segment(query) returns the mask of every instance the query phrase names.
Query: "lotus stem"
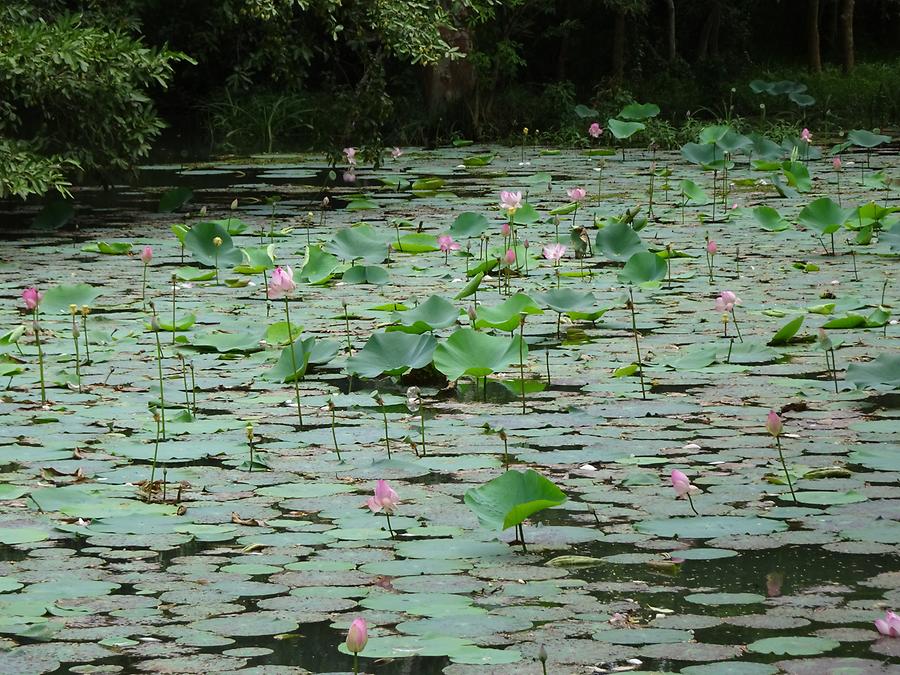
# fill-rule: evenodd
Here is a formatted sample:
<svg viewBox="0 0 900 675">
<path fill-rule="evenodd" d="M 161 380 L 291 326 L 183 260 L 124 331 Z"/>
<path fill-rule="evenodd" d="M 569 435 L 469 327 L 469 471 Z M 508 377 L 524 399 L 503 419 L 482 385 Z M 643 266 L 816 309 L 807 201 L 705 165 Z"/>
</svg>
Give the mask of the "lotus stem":
<svg viewBox="0 0 900 675">
<path fill-rule="evenodd" d="M 160 407 L 162 438 L 166 439 L 165 420 L 164 382 L 162 361 L 163 355 L 159 334 L 158 325 L 154 333 L 156 341 L 157 351 L 157 360 L 159 385 Z"/>
<path fill-rule="evenodd" d="M 793 500 L 795 504 L 798 503 L 794 490 L 789 472 L 787 468 L 783 454 L 779 436 L 776 436 L 776 444 L 779 456 L 782 466 L 791 494 Z"/>
<path fill-rule="evenodd" d="M 157 464 L 158 451 L 160 439 L 160 424 L 161 418 L 158 411 L 155 411 L 153 416 L 156 426 L 155 441 L 150 480 L 148 486 L 148 497 L 151 502 L 152 500 L 153 485 L 155 477 L 155 472 Z"/>
<path fill-rule="evenodd" d="M 143 265 L 142 286 L 142 308 L 146 309 L 146 295 L 147 273 L 147 269 L 148 265 L 146 263 Z"/>
<path fill-rule="evenodd" d="M 350 326 L 349 321 L 348 306 L 346 302 L 343 302 L 343 306 L 345 323 L 345 330 L 347 345 L 348 354 L 352 355 L 352 347 L 350 333 Z"/>
<path fill-rule="evenodd" d="M 196 387 L 194 367 L 192 362 L 190 362 L 189 365 L 191 376 L 191 397 L 192 401 L 191 406 L 193 415 L 196 416 L 197 411 L 196 398 Z"/>
<path fill-rule="evenodd" d="M 698 516 L 700 515 L 693 503 L 692 498 L 690 492 L 686 492 L 690 506 L 694 513 Z"/>
<path fill-rule="evenodd" d="M 426 451 L 425 426 L 425 409 L 423 403 L 420 408 L 420 428 L 421 432 L 422 454 L 423 456 L 427 454 Z"/>
<path fill-rule="evenodd" d="M 739 340 L 743 343 L 741 332 L 737 321 L 734 307 L 732 307 L 731 313 L 734 324 L 737 334 Z"/>
<path fill-rule="evenodd" d="M 395 534 L 392 528 L 390 520 L 390 515 L 386 513 L 385 513 L 387 524 L 388 529 L 391 537 L 393 539 L 395 538 Z"/>
<path fill-rule="evenodd" d="M 336 434 L 336 412 L 335 407 L 332 401 L 329 401 L 329 407 L 331 414 L 331 429 L 335 451 L 337 455 L 339 462 L 343 462 L 341 456 L 337 439 Z"/>
<path fill-rule="evenodd" d="M 190 413 L 191 405 L 188 385 L 187 368 L 185 360 L 182 354 L 178 353 L 178 357 L 181 363 L 183 384 L 184 389 L 185 403 L 186 410 Z"/>
<path fill-rule="evenodd" d="M 89 306 L 85 305 L 81 307 L 82 327 L 86 357 L 85 364 L 89 366 L 91 362 L 89 340 L 88 336 L 87 317 L 91 310 Z"/>
<path fill-rule="evenodd" d="M 522 415 L 526 414 L 526 397 L 524 371 L 524 328 L 526 315 L 522 312 L 520 326 L 520 341 L 519 345 L 520 369 L 520 378 L 522 390 Z"/>
<path fill-rule="evenodd" d="M 268 299 L 269 295 L 268 288 L 268 284 L 267 271 L 263 269 L 264 289 L 266 300 L 266 315 L 267 319 L 269 318 L 271 305 Z"/>
<path fill-rule="evenodd" d="M 175 273 L 171 274 L 172 294 L 172 328 L 171 326 L 172 334 L 172 344 L 174 345 L 176 341 L 176 290 L 177 286 L 176 281 L 177 281 Z"/>
<path fill-rule="evenodd" d="M 524 528 L 522 522 L 515 526 L 517 529 L 519 542 L 522 548 L 523 553 L 527 554 L 527 549 L 524 534 Z"/>
<path fill-rule="evenodd" d="M 646 401 L 646 392 L 643 373 L 642 360 L 639 343 L 639 336 L 636 324 L 636 319 L 635 308 L 633 298 L 633 291 L 631 287 L 629 287 L 629 303 L 628 303 L 631 314 L 634 339 L 636 348 L 637 362 L 642 394 L 642 399 Z"/>
<path fill-rule="evenodd" d="M 391 459 L 391 452 L 389 436 L 388 427 L 388 423 L 385 406 L 382 404 L 381 408 L 383 419 L 385 434 L 385 438 L 386 448 L 388 459 Z"/>
<path fill-rule="evenodd" d="M 545 352 L 545 359 L 547 379 L 547 384 L 549 388 L 551 382 L 550 373 L 549 352 L 548 348 Z"/>
<path fill-rule="evenodd" d="M 297 405 L 300 430 L 303 431 L 304 425 L 302 415 L 302 410 L 300 400 L 299 379 L 297 375 L 296 355 L 293 348 L 294 344 L 292 333 L 292 329 L 289 311 L 289 299 L 285 296 L 284 303 L 289 343 L 288 347 L 290 355 L 293 373 L 293 381 L 295 392 L 295 397 Z"/>
<path fill-rule="evenodd" d="M 855 249 L 851 248 L 851 255 L 853 267 L 854 277 L 855 283 L 860 281 L 858 274 Z"/>
<path fill-rule="evenodd" d="M 42 346 L 40 335 L 39 314 L 36 306 L 33 313 L 33 327 L 38 355 L 39 373 L 40 382 L 41 402 L 42 406 L 47 404 L 44 368 L 44 362 Z"/>
<path fill-rule="evenodd" d="M 732 338 L 729 339 L 729 347 L 725 362 L 730 364 L 730 357 L 732 352 L 734 340 L 733 336 Z"/>
<path fill-rule="evenodd" d="M 75 355 L 75 364 L 77 384 L 79 393 L 83 393 L 81 381 L 80 355 L 79 338 L 79 330 L 76 317 L 77 309 L 76 305 L 71 305 L 70 310 L 72 326 L 72 333 Z"/>
</svg>

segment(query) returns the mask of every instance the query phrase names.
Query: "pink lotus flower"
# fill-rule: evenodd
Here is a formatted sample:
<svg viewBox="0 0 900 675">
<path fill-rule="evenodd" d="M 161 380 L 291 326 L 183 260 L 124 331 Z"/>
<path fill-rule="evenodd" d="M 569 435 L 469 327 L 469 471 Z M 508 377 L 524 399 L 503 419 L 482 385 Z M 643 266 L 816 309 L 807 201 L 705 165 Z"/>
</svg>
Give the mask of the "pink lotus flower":
<svg viewBox="0 0 900 675">
<path fill-rule="evenodd" d="M 504 222 L 502 226 L 501 227 L 501 233 L 504 237 L 508 237 L 510 235 L 511 231 L 511 230 L 510 226 L 508 222 Z"/>
<path fill-rule="evenodd" d="M 783 429 L 783 422 L 781 418 L 774 410 L 770 410 L 767 417 L 766 426 L 767 431 L 774 437 L 778 438 L 781 434 Z"/>
<path fill-rule="evenodd" d="M 700 493 L 700 489 L 693 485 L 685 474 L 678 470 L 673 470 L 671 473 L 671 481 L 677 495 L 677 498 L 681 498 L 689 494 Z"/>
<path fill-rule="evenodd" d="M 368 507 L 374 514 L 380 511 L 384 511 L 387 515 L 391 515 L 399 502 L 398 494 L 390 487 L 386 481 L 382 479 L 377 481 L 374 496 L 369 498 L 366 503 Z"/>
<path fill-rule="evenodd" d="M 832 164 L 834 169 L 838 171 L 842 170 L 842 161 L 840 157 L 841 156 L 835 156 L 833 159 Z"/>
<path fill-rule="evenodd" d="M 460 249 L 460 244 L 454 241 L 451 235 L 446 234 L 438 236 L 437 240 L 440 251 L 446 253 Z"/>
<path fill-rule="evenodd" d="M 349 628 L 345 643 L 348 650 L 353 654 L 357 654 L 363 651 L 367 643 L 368 638 L 367 629 L 367 624 L 364 618 L 358 616 L 351 624 Z"/>
<path fill-rule="evenodd" d="M 577 188 L 568 189 L 567 193 L 570 199 L 574 202 L 578 203 L 582 201 L 586 198 L 586 189 L 579 187 L 575 187 Z"/>
<path fill-rule="evenodd" d="M 715 255 L 717 252 L 717 245 L 715 241 L 709 240 L 707 244 L 707 253 L 710 255 Z"/>
<path fill-rule="evenodd" d="M 355 172 L 351 169 L 344 172 L 342 178 L 345 183 L 356 183 L 356 176 Z"/>
<path fill-rule="evenodd" d="M 352 166 L 356 164 L 356 157 L 357 151 L 355 147 L 348 147 L 343 149 L 343 153 L 345 157 L 348 164 Z"/>
<path fill-rule="evenodd" d="M 398 159 L 404 154 L 402 149 L 398 147 L 395 146 L 391 151 L 391 155 L 394 160 Z"/>
<path fill-rule="evenodd" d="M 810 143 L 812 139 L 812 135 L 809 130 L 808 128 L 804 128 L 801 133 L 801 139 L 807 143 Z"/>
<path fill-rule="evenodd" d="M 560 260 L 564 255 L 566 251 L 566 246 L 558 243 L 543 246 L 543 254 L 545 259 L 556 262 Z"/>
<path fill-rule="evenodd" d="M 23 290 L 21 296 L 27 310 L 34 311 L 38 306 L 43 296 L 44 295 L 35 288 L 37 287 L 31 287 Z"/>
<path fill-rule="evenodd" d="M 900 617 L 892 611 L 887 611 L 884 619 L 877 619 L 874 623 L 876 628 L 881 635 L 892 637 L 900 637 Z"/>
<path fill-rule="evenodd" d="M 516 261 L 516 252 L 512 249 L 508 249 L 505 254 L 504 261 L 507 266 L 513 265 Z"/>
<path fill-rule="evenodd" d="M 283 268 L 279 266 L 273 271 L 271 279 L 268 285 L 268 298 L 274 300 L 288 296 L 296 289 L 296 285 L 293 279 L 293 270 L 289 265 Z"/>
<path fill-rule="evenodd" d="M 720 312 L 732 312 L 735 306 L 742 304 L 742 301 L 736 295 L 736 294 L 730 291 L 722 291 L 715 302 L 715 309 Z"/>
<path fill-rule="evenodd" d="M 142 250 L 139 256 L 144 265 L 148 265 L 151 261 L 153 257 L 153 250 L 151 246 L 147 245 Z"/>
<path fill-rule="evenodd" d="M 509 211 L 514 211 L 522 207 L 522 193 L 517 191 L 516 192 L 510 191 L 502 191 L 500 194 L 500 207 Z"/>
<path fill-rule="evenodd" d="M 603 128 L 597 122 L 593 122 L 590 126 L 588 130 L 589 135 L 595 139 L 600 137 L 603 132 Z"/>
</svg>

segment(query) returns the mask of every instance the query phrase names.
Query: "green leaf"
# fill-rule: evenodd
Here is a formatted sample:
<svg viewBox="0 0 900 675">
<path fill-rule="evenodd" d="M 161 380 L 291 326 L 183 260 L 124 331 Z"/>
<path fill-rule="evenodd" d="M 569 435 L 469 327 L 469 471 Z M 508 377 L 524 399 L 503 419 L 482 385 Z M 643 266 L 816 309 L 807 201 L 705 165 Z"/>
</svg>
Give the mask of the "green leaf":
<svg viewBox="0 0 900 675">
<path fill-rule="evenodd" d="M 454 221 L 448 232 L 455 238 L 460 239 L 479 236 L 491 226 L 487 218 L 481 214 L 472 212 L 462 212 Z"/>
<path fill-rule="evenodd" d="M 416 253 L 429 252 L 439 250 L 436 236 L 425 233 L 409 233 L 400 237 L 399 241 L 395 241 L 393 245 L 395 251 L 407 253 Z"/>
<path fill-rule="evenodd" d="M 460 291 L 453 299 L 459 300 L 467 297 L 475 293 L 479 286 L 484 276 L 484 272 L 478 272 Z"/>
<path fill-rule="evenodd" d="M 275 269 L 275 248 L 274 244 L 269 244 L 240 249 L 243 259 L 242 263 L 234 268 L 235 272 L 241 274 L 259 274 L 267 270 Z"/>
<path fill-rule="evenodd" d="M 783 218 L 777 210 L 768 206 L 761 206 L 753 209 L 753 216 L 763 229 L 772 232 L 779 232 L 789 229 L 790 225 L 787 220 Z"/>
<path fill-rule="evenodd" d="M 388 327 L 387 331 L 402 331 L 408 333 L 418 334 L 448 327 L 455 324 L 458 320 L 459 314 L 459 309 L 449 301 L 437 295 L 432 295 L 422 303 L 410 310 L 394 312 L 392 320 L 396 325 Z"/>
<path fill-rule="evenodd" d="M 469 489 L 465 494 L 464 501 L 475 514 L 483 527 L 495 530 L 503 530 L 521 523 L 530 516 L 544 509 L 560 505 L 566 501 L 567 497 L 554 483 L 532 469 L 522 472 L 515 470 L 508 471 L 479 487 Z"/>
<path fill-rule="evenodd" d="M 133 247 L 132 243 L 124 242 L 109 242 L 99 241 L 85 245 L 80 249 L 85 252 L 91 252 L 109 255 L 121 255 L 129 253 Z"/>
<path fill-rule="evenodd" d="M 46 313 L 70 312 L 70 305 L 85 306 L 92 306 L 93 302 L 101 293 L 101 289 L 85 284 L 75 284 L 73 285 L 62 285 L 51 288 L 46 291 L 40 304 L 40 310 Z"/>
<path fill-rule="evenodd" d="M 833 650 L 840 646 L 840 642 L 830 639 L 818 637 L 796 636 L 783 636 L 766 638 L 755 641 L 747 645 L 747 649 L 752 652 L 764 654 L 799 656 L 815 655 Z"/>
<path fill-rule="evenodd" d="M 638 235 L 628 223 L 617 221 L 612 221 L 598 231 L 595 240 L 595 244 L 598 250 L 602 251 L 608 259 L 618 262 L 627 262 L 635 253 L 646 252 L 647 248 Z"/>
<path fill-rule="evenodd" d="M 665 277 L 668 269 L 665 261 L 658 255 L 648 252 L 640 252 L 632 255 L 619 274 L 619 280 L 625 283 L 639 284 L 661 280 Z"/>
<path fill-rule="evenodd" d="M 387 251 L 387 239 L 373 229 L 370 225 L 363 224 L 353 227 L 339 230 L 331 241 L 325 246 L 325 250 L 345 260 L 353 260 L 362 259 L 369 263 L 376 264 L 384 261 Z"/>
<path fill-rule="evenodd" d="M 686 205 L 691 202 L 697 205 L 705 205 L 710 203 L 710 198 L 697 184 L 690 180 L 686 179 L 681 181 L 681 191 L 684 197 L 684 204 Z"/>
<path fill-rule="evenodd" d="M 637 132 L 646 128 L 644 124 L 640 122 L 628 121 L 623 121 L 613 118 L 609 118 L 607 124 L 608 128 L 615 137 L 620 140 L 628 139 Z"/>
<path fill-rule="evenodd" d="M 170 213 L 178 210 L 193 199 L 193 192 L 190 188 L 184 187 L 177 187 L 166 192 L 161 196 L 158 207 L 158 212 L 163 213 Z"/>
<path fill-rule="evenodd" d="M 467 167 L 480 167 L 488 165 L 494 160 L 494 154 L 485 154 L 471 155 L 463 159 L 463 165 Z"/>
<path fill-rule="evenodd" d="M 618 117 L 627 120 L 641 121 L 658 116 L 660 112 L 660 107 L 652 103 L 643 104 L 633 103 L 625 106 L 619 113 Z"/>
<path fill-rule="evenodd" d="M 340 263 L 336 257 L 322 250 L 321 246 L 315 245 L 307 245 L 304 264 L 297 274 L 297 280 L 316 285 L 324 283 L 330 280 Z"/>
<path fill-rule="evenodd" d="M 768 343 L 770 345 L 783 345 L 788 343 L 796 334 L 805 320 L 803 315 L 799 315 L 780 328 Z"/>
<path fill-rule="evenodd" d="M 352 284 L 360 284 L 383 285 L 389 282 L 389 274 L 385 268 L 377 266 L 354 266 L 344 272 L 342 279 L 345 283 Z"/>
<path fill-rule="evenodd" d="M 521 313 L 530 314 L 539 314 L 543 312 L 528 295 L 516 293 L 500 304 L 492 307 L 482 305 L 477 309 L 476 328 L 488 327 L 507 332 L 513 331 L 521 324 Z"/>
<path fill-rule="evenodd" d="M 225 227 L 218 223 L 210 222 L 201 222 L 192 226 L 185 236 L 184 243 L 185 249 L 191 252 L 196 260 L 205 267 L 216 267 L 233 266 L 239 264 L 243 258 L 241 251 L 234 246 L 232 239 Z M 222 241 L 217 247 L 215 242 L 217 238 Z"/>
<path fill-rule="evenodd" d="M 866 130 L 858 129 L 854 129 L 849 132 L 847 136 L 849 142 L 859 147 L 870 149 L 891 141 L 891 137 L 886 135 L 874 133 Z"/>
<path fill-rule="evenodd" d="M 799 222 L 805 226 L 821 234 L 831 234 L 840 229 L 851 215 L 852 211 L 848 209 L 844 209 L 828 197 L 823 197 L 814 201 L 802 209 L 799 215 Z"/>
<path fill-rule="evenodd" d="M 494 336 L 467 328 L 457 330 L 444 342 L 438 345 L 434 352 L 434 366 L 452 382 L 463 376 L 483 377 L 499 371 L 519 360 L 521 346 L 523 358 L 527 357 L 528 349 L 518 336 L 512 339 Z"/>
<path fill-rule="evenodd" d="M 877 391 L 887 391 L 900 389 L 900 354 L 883 353 L 867 363 L 852 363 L 847 366 L 846 380 L 851 383 L 858 389 L 873 389 Z"/>
<path fill-rule="evenodd" d="M 394 375 L 401 375 L 412 369 L 424 367 L 431 363 L 437 343 L 432 335 L 418 335 L 401 332 L 389 332 L 372 334 L 364 347 L 346 361 L 345 372 L 368 378 L 373 378 L 383 374 Z"/>
</svg>

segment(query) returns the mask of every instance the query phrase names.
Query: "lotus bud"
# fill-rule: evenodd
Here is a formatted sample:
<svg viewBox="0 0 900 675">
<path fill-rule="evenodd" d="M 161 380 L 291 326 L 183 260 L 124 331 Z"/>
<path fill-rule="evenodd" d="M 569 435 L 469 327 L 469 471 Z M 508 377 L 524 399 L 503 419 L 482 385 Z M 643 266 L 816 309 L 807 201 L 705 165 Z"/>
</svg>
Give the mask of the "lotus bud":
<svg viewBox="0 0 900 675">
<path fill-rule="evenodd" d="M 205 217 L 207 214 L 207 208 L 205 205 L 200 209 L 199 214 L 201 217 Z"/>
<path fill-rule="evenodd" d="M 161 326 L 158 317 L 154 314 L 150 320 L 151 329 L 155 332 L 161 332 Z"/>
<path fill-rule="evenodd" d="M 218 248 L 219 246 L 220 248 L 223 243 L 223 242 L 222 238 L 217 236 L 213 238 L 213 242 L 214 246 Z"/>
<path fill-rule="evenodd" d="M 355 619 L 350 625 L 345 643 L 348 650 L 353 654 L 357 654 L 363 651 L 368 640 L 367 629 L 367 624 L 364 618 L 359 617 Z"/>
<path fill-rule="evenodd" d="M 545 646 L 541 644 L 538 651 L 537 656 L 538 660 L 542 663 L 546 663 L 548 656 Z"/>
<path fill-rule="evenodd" d="M 252 442 L 254 435 L 254 428 L 252 423 L 248 422 L 245 429 L 248 442 Z"/>
<path fill-rule="evenodd" d="M 70 304 L 69 307 L 70 314 L 73 316 L 77 314 L 78 312 L 78 306 L 75 304 Z"/>
<path fill-rule="evenodd" d="M 778 438 L 782 434 L 783 428 L 783 422 L 781 418 L 774 410 L 770 410 L 767 417 L 766 426 L 767 431 L 774 437 Z"/>
<path fill-rule="evenodd" d="M 330 200 L 328 196 L 325 196 L 322 200 L 321 204 L 323 209 L 328 207 L 330 203 Z"/>
<path fill-rule="evenodd" d="M 498 433 L 498 437 L 499 437 L 501 441 L 506 442 L 508 439 L 507 435 L 504 429 L 500 429 Z"/>
<path fill-rule="evenodd" d="M 238 207 L 238 198 L 234 198 L 230 204 L 230 209 L 235 211 Z"/>
<path fill-rule="evenodd" d="M 467 314 L 471 322 L 474 324 L 477 319 L 477 311 L 474 305 L 470 305 L 467 309 Z"/>
<path fill-rule="evenodd" d="M 73 337 L 77 339 L 78 338 L 80 337 L 80 330 L 77 324 L 73 324 L 72 331 Z"/>
<path fill-rule="evenodd" d="M 91 307 L 87 305 L 83 305 L 81 308 L 81 312 L 82 316 L 86 317 L 87 316 L 91 313 Z"/>
<path fill-rule="evenodd" d="M 529 134 L 529 130 L 528 127 L 524 127 L 522 131 L 523 135 L 527 136 Z"/>
</svg>

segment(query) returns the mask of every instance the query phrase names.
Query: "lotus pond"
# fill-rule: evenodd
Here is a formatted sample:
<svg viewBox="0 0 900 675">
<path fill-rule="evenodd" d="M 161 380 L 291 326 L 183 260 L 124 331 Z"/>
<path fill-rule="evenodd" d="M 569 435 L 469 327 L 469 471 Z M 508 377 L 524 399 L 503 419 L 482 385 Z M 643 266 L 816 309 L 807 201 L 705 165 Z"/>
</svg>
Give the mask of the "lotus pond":
<svg viewBox="0 0 900 675">
<path fill-rule="evenodd" d="M 900 638 L 880 635 L 872 623 L 900 605 L 900 359 L 892 313 L 900 239 L 897 154 L 871 133 L 830 151 L 802 141 L 780 145 L 718 128 L 680 154 L 461 147 L 427 152 L 409 150 L 380 169 L 356 168 L 350 184 L 315 157 L 256 157 L 216 164 L 144 167 L 140 187 L 77 190 L 75 205 L 3 213 L 1 373 L 6 377 L 0 438 L 0 673 L 347 673 L 354 667 L 344 636 L 357 616 L 369 624 L 359 672 L 468 674 L 650 672 L 764 674 L 899 673 Z M 366 507 L 380 479 L 400 498 Z M 41 294 L 34 314 L 23 305 L 22 290 L 35 285 Z"/>
</svg>

